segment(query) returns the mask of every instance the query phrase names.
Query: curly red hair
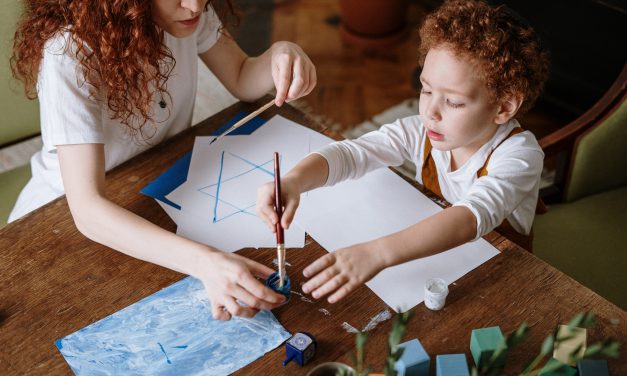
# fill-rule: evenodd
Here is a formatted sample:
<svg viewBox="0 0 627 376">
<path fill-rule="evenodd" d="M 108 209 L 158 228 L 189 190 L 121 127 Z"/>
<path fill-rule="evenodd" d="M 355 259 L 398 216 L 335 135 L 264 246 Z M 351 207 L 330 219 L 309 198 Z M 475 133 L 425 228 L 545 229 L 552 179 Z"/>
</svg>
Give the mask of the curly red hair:
<svg viewBox="0 0 627 376">
<path fill-rule="evenodd" d="M 171 51 L 164 45 L 164 31 L 159 28 L 152 18 L 152 1 L 148 0 L 27 0 L 23 17 L 19 23 L 14 38 L 11 66 L 14 77 L 24 82 L 27 97 L 35 100 L 37 77 L 45 43 L 59 32 L 70 31 L 71 42 L 76 45 L 76 55 L 81 69 L 79 82 L 85 82 L 106 94 L 106 103 L 113 114 L 113 118 L 118 119 L 134 133 L 141 130 L 150 119 L 150 103 L 155 92 L 167 93 L 166 82 L 175 64 Z M 236 15 L 231 0 L 226 0 L 216 5 L 214 0 L 209 0 L 207 7 L 211 5 L 223 21 Z"/>
<path fill-rule="evenodd" d="M 493 7 L 482 1 L 468 0 L 447 1 L 426 18 L 420 30 L 421 44 L 419 50 L 420 66 L 424 64 L 426 54 L 430 49 L 442 47 L 452 51 L 456 55 L 472 62 L 478 68 L 478 73 L 483 79 L 493 102 L 502 97 L 515 96 L 523 96 L 523 104 L 518 112 L 523 113 L 532 107 L 535 101 L 540 94 L 549 75 L 550 60 L 548 51 L 544 49 L 536 32 L 524 21 L 504 5 Z"/>
</svg>

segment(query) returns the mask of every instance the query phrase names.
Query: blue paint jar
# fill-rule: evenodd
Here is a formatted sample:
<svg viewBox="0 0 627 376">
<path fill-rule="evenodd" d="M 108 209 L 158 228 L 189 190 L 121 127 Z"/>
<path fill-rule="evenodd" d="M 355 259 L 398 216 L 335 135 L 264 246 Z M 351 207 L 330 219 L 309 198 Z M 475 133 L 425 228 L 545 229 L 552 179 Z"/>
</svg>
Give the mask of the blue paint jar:
<svg viewBox="0 0 627 376">
<path fill-rule="evenodd" d="M 289 300 L 291 295 L 291 281 L 289 276 L 285 275 L 284 280 L 283 286 L 279 289 L 279 276 L 278 272 L 274 272 L 265 280 L 265 285 L 270 288 L 274 291 L 285 296 L 287 300 L 282 304 L 286 304 Z"/>
</svg>

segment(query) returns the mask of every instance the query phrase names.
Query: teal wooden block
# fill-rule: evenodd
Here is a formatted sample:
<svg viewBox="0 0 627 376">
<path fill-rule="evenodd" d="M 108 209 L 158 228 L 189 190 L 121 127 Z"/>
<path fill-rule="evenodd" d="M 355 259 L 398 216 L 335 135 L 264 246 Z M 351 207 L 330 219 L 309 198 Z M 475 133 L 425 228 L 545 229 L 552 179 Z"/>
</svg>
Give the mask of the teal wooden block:
<svg viewBox="0 0 627 376">
<path fill-rule="evenodd" d="M 608 376 L 610 375 L 607 361 L 602 359 L 583 359 L 578 362 L 577 366 L 580 376 Z"/>
<path fill-rule="evenodd" d="M 578 374 L 576 369 L 565 364 L 554 358 L 550 358 L 537 376 L 574 376 Z M 553 366 L 559 367 L 552 370 L 548 370 L 553 367 Z"/>
<path fill-rule="evenodd" d="M 396 362 L 395 367 L 398 376 L 429 376 L 430 358 L 418 339 L 414 339 L 398 345 L 404 349 L 404 352 L 398 361 Z"/>
<path fill-rule="evenodd" d="M 470 344 L 471 352 L 477 368 L 480 369 L 490 358 L 498 346 L 504 339 L 503 335 L 499 327 L 495 326 L 496 327 L 491 327 L 472 330 Z M 507 352 L 504 352 L 502 356 L 496 361 L 495 366 L 504 366 L 506 358 Z"/>
<path fill-rule="evenodd" d="M 443 355 L 436 355 L 436 376 L 469 376 L 469 372 L 465 354 L 447 354 Z"/>
</svg>

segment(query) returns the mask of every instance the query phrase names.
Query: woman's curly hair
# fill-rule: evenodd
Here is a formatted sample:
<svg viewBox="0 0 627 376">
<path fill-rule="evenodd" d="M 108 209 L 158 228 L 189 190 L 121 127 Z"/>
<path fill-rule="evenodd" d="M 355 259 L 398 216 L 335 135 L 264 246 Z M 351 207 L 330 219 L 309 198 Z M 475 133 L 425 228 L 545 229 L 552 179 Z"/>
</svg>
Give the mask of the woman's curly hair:
<svg viewBox="0 0 627 376">
<path fill-rule="evenodd" d="M 76 54 L 81 72 L 77 72 L 79 82 L 86 82 L 106 95 L 106 103 L 114 118 L 126 125 L 133 134 L 138 133 L 150 119 L 150 109 L 153 93 L 167 94 L 166 82 L 175 64 L 171 51 L 164 45 L 164 31 L 157 26 L 152 17 L 152 0 L 26 0 L 24 14 L 18 25 L 14 38 L 11 66 L 14 77 L 23 81 L 27 97 L 35 100 L 37 78 L 45 44 L 59 32 L 70 32 L 72 44 L 76 45 Z M 234 9 L 230 0 L 218 2 L 210 0 L 206 7 L 211 5 L 222 20 L 236 19 Z"/>
<path fill-rule="evenodd" d="M 482 1 L 472 0 L 452 0 L 445 3 L 426 18 L 420 30 L 421 44 L 419 50 L 420 66 L 424 64 L 426 55 L 431 48 L 446 48 L 458 56 L 471 61 L 478 68 L 478 73 L 485 83 L 492 100 L 512 95 L 522 95 L 523 103 L 519 112 L 523 113 L 532 107 L 535 101 L 540 94 L 549 75 L 550 60 L 548 51 L 544 49 L 536 32 L 522 19 L 504 5 L 493 7 Z"/>
</svg>

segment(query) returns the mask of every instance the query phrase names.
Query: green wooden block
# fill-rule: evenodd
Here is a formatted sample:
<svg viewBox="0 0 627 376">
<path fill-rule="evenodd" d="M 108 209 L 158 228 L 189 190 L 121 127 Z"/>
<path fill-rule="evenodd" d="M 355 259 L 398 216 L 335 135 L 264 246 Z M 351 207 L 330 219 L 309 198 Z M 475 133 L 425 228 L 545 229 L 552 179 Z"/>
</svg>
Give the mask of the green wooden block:
<svg viewBox="0 0 627 376">
<path fill-rule="evenodd" d="M 470 345 L 471 352 L 477 368 L 480 369 L 489 360 L 496 349 L 504 339 L 504 337 L 499 327 L 495 326 L 496 327 L 491 327 L 472 330 Z M 507 354 L 506 350 L 500 358 L 493 364 L 498 367 L 504 366 Z"/>
<path fill-rule="evenodd" d="M 554 358 L 551 358 L 540 371 L 539 376 L 574 376 L 578 374 L 576 369 L 565 364 Z M 552 367 L 556 366 L 557 368 Z M 550 370 L 550 368 L 554 368 Z"/>
</svg>

